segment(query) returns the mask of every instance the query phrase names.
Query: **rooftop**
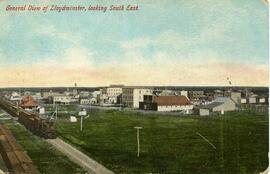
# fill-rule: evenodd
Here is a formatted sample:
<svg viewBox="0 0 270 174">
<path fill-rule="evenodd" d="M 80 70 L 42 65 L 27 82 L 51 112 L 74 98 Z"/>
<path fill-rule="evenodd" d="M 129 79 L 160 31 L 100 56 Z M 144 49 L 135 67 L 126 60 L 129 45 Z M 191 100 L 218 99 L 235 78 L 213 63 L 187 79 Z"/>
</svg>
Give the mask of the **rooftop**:
<svg viewBox="0 0 270 174">
<path fill-rule="evenodd" d="M 32 96 L 27 96 L 23 98 L 22 101 L 21 105 L 19 106 L 24 107 L 37 107 L 38 105 L 36 101 L 35 102 Z"/>
<path fill-rule="evenodd" d="M 154 96 L 153 101 L 158 104 L 156 105 L 164 106 L 179 105 L 189 105 L 191 104 L 187 97 L 183 96 Z"/>
</svg>

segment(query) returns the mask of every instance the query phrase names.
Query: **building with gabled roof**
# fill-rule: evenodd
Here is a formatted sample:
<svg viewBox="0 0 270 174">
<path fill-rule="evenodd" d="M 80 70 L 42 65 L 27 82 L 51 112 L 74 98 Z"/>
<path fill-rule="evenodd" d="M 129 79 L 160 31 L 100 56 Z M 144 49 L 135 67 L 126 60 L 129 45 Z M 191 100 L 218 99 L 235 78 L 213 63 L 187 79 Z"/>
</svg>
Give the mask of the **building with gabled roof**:
<svg viewBox="0 0 270 174">
<path fill-rule="evenodd" d="M 165 112 L 178 111 L 184 111 L 187 113 L 191 113 L 189 112 L 193 109 L 193 105 L 190 101 L 186 96 L 144 96 L 144 102 L 140 102 L 140 109 L 149 110 L 161 111 Z"/>
<path fill-rule="evenodd" d="M 208 115 L 212 112 L 219 112 L 224 113 L 226 111 L 233 111 L 237 109 L 236 104 L 232 99 L 231 97 L 217 97 L 214 101 L 208 104 L 204 105 L 200 105 L 199 108 L 199 114 L 202 115 Z"/>
<path fill-rule="evenodd" d="M 20 105 L 23 109 L 31 109 L 29 110 L 34 109 L 38 107 L 38 103 L 34 100 L 32 96 L 28 95 L 29 96 L 25 96 L 22 100 L 22 101 Z"/>
</svg>

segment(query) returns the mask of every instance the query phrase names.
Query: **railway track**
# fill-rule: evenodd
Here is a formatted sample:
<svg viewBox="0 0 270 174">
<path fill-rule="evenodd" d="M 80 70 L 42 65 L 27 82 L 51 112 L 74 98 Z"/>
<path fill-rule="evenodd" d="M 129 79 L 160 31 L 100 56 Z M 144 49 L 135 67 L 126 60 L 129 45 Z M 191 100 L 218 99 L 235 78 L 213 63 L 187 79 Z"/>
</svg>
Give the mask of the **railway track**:
<svg viewBox="0 0 270 174">
<path fill-rule="evenodd" d="M 0 152 L 6 166 L 10 174 L 19 174 L 17 173 L 24 174 L 40 174 L 40 173 L 33 164 L 33 163 L 29 156 L 25 153 L 23 149 L 16 141 L 12 134 L 5 126 L 1 125 L 0 126 Z"/>
</svg>

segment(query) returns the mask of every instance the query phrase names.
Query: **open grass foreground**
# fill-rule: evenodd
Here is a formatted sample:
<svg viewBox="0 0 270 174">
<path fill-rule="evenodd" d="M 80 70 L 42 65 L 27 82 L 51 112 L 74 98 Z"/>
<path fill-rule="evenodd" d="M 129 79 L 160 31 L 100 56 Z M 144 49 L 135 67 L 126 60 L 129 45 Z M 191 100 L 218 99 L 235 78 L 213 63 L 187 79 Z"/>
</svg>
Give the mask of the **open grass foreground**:
<svg viewBox="0 0 270 174">
<path fill-rule="evenodd" d="M 19 144 L 23 147 L 32 160 L 34 164 L 42 174 L 77 174 L 84 173 L 84 172 L 80 167 L 73 163 L 66 157 L 55 149 L 43 139 L 40 138 L 32 134 L 21 125 L 19 124 L 15 125 L 12 123 L 6 125 L 11 131 L 13 135 L 16 139 Z"/>
<path fill-rule="evenodd" d="M 245 111 L 237 112 L 229 112 L 222 116 L 211 116 L 207 117 L 191 116 L 170 116 L 119 111 L 92 110 L 89 118 L 85 119 L 83 123 L 83 131 L 80 133 L 80 122 L 72 123 L 62 120 L 58 120 L 57 129 L 59 135 L 111 170 L 118 174 L 123 173 L 129 174 L 136 173 L 141 173 L 196 174 L 254 174 L 264 171 L 268 165 L 268 116 Z M 137 157 L 137 147 L 135 126 L 139 126 L 143 127 L 140 132 L 141 152 L 139 157 Z"/>
</svg>

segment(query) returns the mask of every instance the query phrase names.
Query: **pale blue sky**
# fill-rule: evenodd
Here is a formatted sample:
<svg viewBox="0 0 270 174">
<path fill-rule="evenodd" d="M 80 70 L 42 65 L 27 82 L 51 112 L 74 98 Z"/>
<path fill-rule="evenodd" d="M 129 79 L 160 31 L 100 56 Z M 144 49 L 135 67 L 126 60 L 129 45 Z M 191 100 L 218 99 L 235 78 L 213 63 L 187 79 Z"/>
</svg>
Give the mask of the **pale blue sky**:
<svg viewBox="0 0 270 174">
<path fill-rule="evenodd" d="M 175 1 L 171 0 L 167 1 L 133 1 L 129 0 L 130 4 L 138 4 L 141 10 L 137 12 L 88 12 L 84 13 L 72 12 L 65 12 L 59 13 L 55 12 L 46 14 L 40 13 L 36 14 L 27 12 L 17 13 L 12 12 L 8 13 L 1 9 L 0 15 L 8 19 L 4 23 L 10 28 L 1 35 L 0 46 L 1 54 L 9 58 L 9 63 L 20 63 L 36 61 L 42 61 L 49 57 L 61 56 L 61 52 L 66 49 L 73 47 L 75 43 L 69 42 L 60 37 L 54 36 L 49 36 L 43 33 L 37 33 L 32 31 L 45 30 L 47 26 L 54 27 L 57 33 L 66 33 L 78 35 L 82 46 L 93 51 L 96 58 L 96 63 L 103 63 L 112 59 L 124 59 L 123 55 L 125 50 L 121 50 L 121 42 L 129 41 L 137 38 L 147 38 L 154 39 L 163 33 L 170 32 L 179 35 L 179 42 L 185 42 L 173 48 L 169 45 L 157 43 L 158 44 L 150 44 L 141 49 L 142 54 L 147 58 L 151 59 L 155 52 L 162 51 L 171 54 L 175 57 L 189 54 L 211 52 L 222 57 L 220 61 L 231 62 L 266 63 L 268 54 L 268 38 L 267 7 L 259 0 L 226 0 L 220 1 L 212 0 L 199 1 L 195 0 L 187 1 Z M 104 3 L 97 3 L 94 1 L 84 1 L 77 4 L 108 4 L 122 4 L 121 1 L 111 1 Z M 8 1 L 2 5 L 9 4 L 22 4 L 32 1 L 17 0 L 16 3 Z M 63 2 L 69 2 L 76 5 L 76 1 L 71 0 Z M 205 37 L 201 36 L 204 32 L 208 32 Z M 196 40 L 194 43 L 189 40 Z M 43 4 L 53 4 L 48 2 Z"/>
<path fill-rule="evenodd" d="M 100 0 L 58 0 L 52 1 L 6 0 L 0 3 L 1 8 L 0 13 L 0 60 L 3 60 L 2 67 L 17 65 L 38 64 L 44 64 L 54 60 L 65 64 L 68 50 L 78 48 L 85 51 L 86 55 L 82 61 L 91 62 L 92 66 L 127 64 L 134 62 L 137 56 L 140 61 L 159 65 L 160 57 L 168 62 L 179 64 L 184 63 L 194 64 L 221 63 L 234 63 L 256 65 L 268 64 L 268 10 L 261 0 L 187 0 L 110 0 L 106 1 Z M 45 13 L 17 12 L 7 12 L 3 9 L 8 5 L 32 4 L 36 5 L 53 4 L 59 5 L 64 4 L 99 5 L 138 4 L 141 10 L 133 12 L 81 12 L 49 12 Z"/>
</svg>

